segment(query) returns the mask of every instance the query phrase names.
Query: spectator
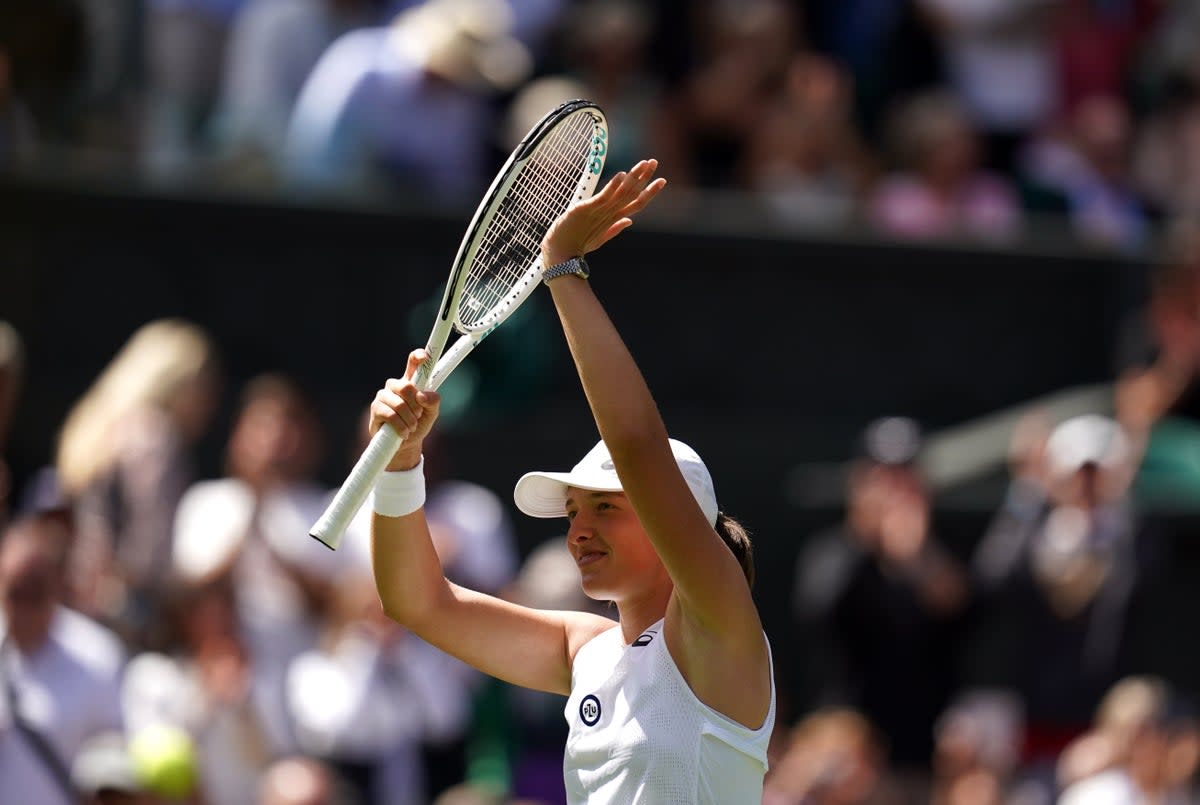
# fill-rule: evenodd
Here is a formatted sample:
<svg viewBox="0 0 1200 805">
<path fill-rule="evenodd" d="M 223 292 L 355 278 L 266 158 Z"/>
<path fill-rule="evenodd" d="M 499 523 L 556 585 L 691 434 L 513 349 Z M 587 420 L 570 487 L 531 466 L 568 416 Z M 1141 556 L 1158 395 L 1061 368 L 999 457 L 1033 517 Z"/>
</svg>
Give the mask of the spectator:
<svg viewBox="0 0 1200 805">
<path fill-rule="evenodd" d="M 476 671 L 402 629 L 384 616 L 368 572 L 357 578 L 348 577 L 339 585 L 337 615 L 330 621 L 320 648 L 302 653 L 291 663 L 287 679 L 288 703 L 301 749 L 334 765 L 362 793 L 364 802 L 379 805 L 422 805 L 447 783 L 425 772 L 423 748 L 462 742 L 470 727 L 474 694 L 482 678 Z M 460 766 L 455 781 L 461 780 L 466 768 Z"/>
<path fill-rule="evenodd" d="M 1059 109 L 1069 115 L 1073 114 L 1078 103 L 1092 97 L 1121 97 L 1130 89 L 1134 60 L 1163 9 L 1171 5 L 1154 0 L 1118 0 L 1098 3 L 1093 0 L 1059 0 L 1055 23 L 1055 31 L 1060 93 Z"/>
<path fill-rule="evenodd" d="M 779 0 L 755 0 L 749 3 L 714 3 L 706 5 L 699 35 L 697 63 L 665 101 L 660 161 L 671 183 L 709 189 L 735 186 L 751 135 L 761 126 L 767 111 L 786 80 L 787 70 L 798 44 L 799 22 L 792 6 Z"/>
<path fill-rule="evenodd" d="M 376 663 L 381 669 L 410 668 L 407 678 L 390 685 L 390 695 L 407 700 L 419 689 L 425 704 L 412 714 L 406 729 L 381 730 L 372 737 L 380 742 L 414 738 L 422 752 L 420 774 L 431 797 L 468 776 L 468 766 L 480 766 L 487 737 L 481 738 L 471 708 L 486 709 L 495 700 L 498 683 L 491 685 L 470 668 L 423 641 L 394 628 L 369 628 L 369 623 L 379 619 L 378 601 L 371 595 L 370 605 L 360 604 L 359 615 L 369 609 L 368 621 L 345 619 L 347 644 L 364 643 L 377 646 L 378 651 L 351 653 L 326 652 L 308 662 L 307 678 L 315 678 L 310 670 L 335 662 L 339 673 L 347 672 L 359 662 Z M 517 571 L 518 559 L 512 524 L 502 501 L 489 488 L 453 478 L 451 449 L 436 435 L 425 440 L 426 472 L 429 484 L 425 509 L 433 541 L 446 574 L 454 582 L 496 595 L 505 594 Z M 340 551 L 346 562 L 338 583 L 339 589 L 358 586 L 371 577 L 370 506 L 363 506 L 347 533 Z M 369 703 L 374 693 L 361 687 L 376 680 L 353 684 L 356 702 Z M 562 741 L 556 745 L 555 771 L 559 788 L 562 784 Z M 383 780 L 396 773 L 400 758 L 395 757 L 379 771 Z M 359 451 L 366 448 L 369 432 L 364 426 Z M 561 703 L 556 708 L 556 725 L 562 726 Z M 500 739 L 505 744 L 514 737 L 506 731 Z M 499 764 L 507 764 L 507 748 Z"/>
<path fill-rule="evenodd" d="M 517 574 L 519 561 L 512 522 L 504 503 L 493 491 L 481 485 L 454 477 L 453 449 L 441 436 L 434 434 L 426 440 L 426 475 L 429 488 L 425 508 L 435 545 L 448 578 L 456 583 L 495 595 L 504 593 Z M 370 541 L 370 507 L 364 505 L 346 533 L 344 554 L 349 572 L 371 572 Z M 357 457 L 367 447 L 369 431 L 364 427 Z"/>
<path fill-rule="evenodd" d="M 206 332 L 181 320 L 158 320 L 143 326 L 131 337 L 69 413 L 61 431 L 56 464 L 61 491 L 76 504 L 79 532 L 72 562 L 73 601 L 86 612 L 111 623 L 130 640 L 143 641 L 152 602 L 166 579 L 170 563 L 170 534 L 176 506 L 192 476 L 190 446 L 206 431 L 216 400 L 216 352 Z"/>
<path fill-rule="evenodd" d="M 530 55 L 523 45 L 508 35 L 513 13 L 505 0 L 430 0 L 400 13 L 389 26 L 363 29 L 342 36 L 325 52 L 301 92 L 289 128 L 285 154 L 287 175 L 300 185 L 323 189 L 344 189 L 380 186 L 427 194 L 443 201 L 473 197 L 484 187 L 487 151 L 483 133 L 491 129 L 491 95 L 514 88 L 530 71 Z"/>
<path fill-rule="evenodd" d="M 889 774 L 885 741 L 862 715 L 851 710 L 830 709 L 816 712 L 802 720 L 793 730 L 783 755 L 766 780 L 762 805 L 902 805 L 909 800 Z"/>
<path fill-rule="evenodd" d="M 1062 197 L 1070 223 L 1082 240 L 1108 245 L 1134 254 L 1143 248 L 1148 236 L 1147 213 L 1131 182 L 1132 123 L 1127 105 L 1117 96 L 1093 96 L 1080 101 L 1073 110 L 1065 133 L 1060 136 L 1046 136 L 1031 144 L 1022 159 L 1025 176 L 1038 188 L 1051 191 Z"/>
<path fill-rule="evenodd" d="M 1117 416 L 1131 436 L 1140 461 L 1137 492 L 1143 499 L 1167 502 L 1194 500 L 1200 485 L 1194 457 L 1200 446 L 1200 239 L 1191 223 L 1181 224 L 1171 233 L 1167 256 L 1154 275 L 1142 331 L 1130 339 L 1131 367 L 1123 373 L 1117 384 Z"/>
<path fill-rule="evenodd" d="M 1023 723 L 1022 704 L 1013 694 L 995 691 L 974 690 L 963 694 L 939 717 L 935 729 L 935 748 L 933 758 L 933 790 L 930 800 L 933 805 L 994 805 L 1023 802 L 1014 779 L 1020 758 Z"/>
<path fill-rule="evenodd" d="M 0 799 L 43 804 L 74 803 L 75 795 L 69 769 L 87 739 L 103 732 L 123 728 L 117 697 L 125 652 L 115 635 L 96 623 L 62 606 L 67 538 L 59 521 L 52 518 L 25 518 L 9 525 L 0 544 Z"/>
<path fill-rule="evenodd" d="M 1200 75 L 1180 75 L 1172 79 L 1169 87 L 1145 119 L 1136 135 L 1133 162 L 1133 170 L 1139 192 L 1160 212 L 1171 218 L 1182 220 L 1193 219 L 1200 213 Z"/>
<path fill-rule="evenodd" d="M 927 769 L 932 749 L 933 725 L 952 686 L 954 636 L 967 601 L 966 576 L 932 531 L 930 495 L 916 462 L 920 447 L 918 427 L 910 419 L 890 418 L 873 422 L 864 435 L 864 455 L 852 466 L 844 523 L 814 535 L 799 555 L 793 598 L 802 624 L 816 626 L 821 644 L 813 650 L 829 665 L 821 700 L 849 702 L 880 730 L 898 767 L 910 772 Z"/>
<path fill-rule="evenodd" d="M 765 197 L 779 215 L 789 221 L 808 226 L 831 226 L 847 224 L 856 213 L 871 173 L 870 160 L 854 129 L 849 80 L 833 63 L 814 55 L 800 55 L 792 62 L 786 87 L 766 115 L 764 125 L 752 137 L 745 168 L 747 186 Z"/>
<path fill-rule="evenodd" d="M 119 156 L 122 168 L 135 167 L 133 158 L 140 141 L 137 125 L 141 110 L 140 85 L 143 9 L 142 0 L 75 0 L 80 9 L 86 40 L 83 46 L 85 64 L 75 104 L 79 130 L 76 135 L 83 146 L 108 158 Z"/>
<path fill-rule="evenodd" d="M 633 164 L 639 156 L 656 147 L 661 136 L 661 108 L 664 89 L 648 62 L 649 50 L 652 46 L 653 12 L 642 4 L 625 0 L 591 0 L 576 7 L 567 19 L 564 51 L 570 73 L 586 87 L 582 96 L 593 100 L 604 110 L 610 126 L 606 165 Z"/>
<path fill-rule="evenodd" d="M 238 168 L 239 178 L 248 167 L 260 178 L 271 179 L 280 166 L 289 118 L 304 83 L 326 49 L 335 39 L 351 30 L 376 23 L 381 3 L 377 0 L 248 0 L 233 19 L 220 94 L 214 116 L 215 136 L 219 151 Z"/>
<path fill-rule="evenodd" d="M 22 341 L 14 326 L 0 319 L 0 530 L 6 524 L 14 490 L 14 482 L 5 458 L 7 452 L 8 438 L 24 376 L 24 361 Z"/>
<path fill-rule="evenodd" d="M 262 714 L 271 746 L 281 750 L 294 747 L 287 714 L 284 682 L 291 659 L 316 645 L 330 598 L 330 587 L 337 566 L 331 563 L 328 550 L 305 535 L 324 507 L 327 489 L 313 479 L 321 456 L 321 427 L 305 394 L 289 377 L 267 373 L 248 381 L 228 439 L 226 454 L 227 477 L 192 484 L 181 500 L 174 526 L 173 569 L 183 579 L 197 584 L 228 577 L 232 583 L 238 623 L 246 635 L 246 648 L 264 697 Z"/>
<path fill-rule="evenodd" d="M 893 145 L 900 171 L 885 177 L 875 190 L 869 204 L 869 217 L 884 232 L 898 237 L 921 238 L 960 235 L 997 239 L 1015 234 L 1020 218 L 1016 195 L 1006 180 L 981 170 L 979 157 L 980 147 L 976 134 L 956 101 L 943 94 L 928 94 L 914 98 L 899 110 L 893 121 L 892 134 Z"/>
<path fill-rule="evenodd" d="M 847 71 L 847 91 L 854 97 L 854 119 L 869 140 L 876 139 L 881 114 L 899 98 L 925 87 L 942 83 L 942 65 L 932 33 L 916 6 L 908 0 L 809 0 L 804 4 L 806 33 L 815 49 Z"/>
<path fill-rule="evenodd" d="M 1058 109 L 1059 93 L 1054 48 L 1053 12 L 1058 0 L 918 0 L 940 41 L 952 90 L 963 107 L 971 126 L 983 134 L 990 167 L 1003 173 L 1009 170 L 1017 148 L 1025 137 L 1039 128 Z"/>
<path fill-rule="evenodd" d="M 145 94 L 142 150 L 146 167 L 154 172 L 172 175 L 194 170 L 196 158 L 210 153 L 211 145 L 207 137 L 213 109 L 220 91 L 221 73 L 231 25 L 244 0 L 151 0 L 146 3 L 144 29 Z"/>
<path fill-rule="evenodd" d="M 1023 754 L 1025 765 L 1045 771 L 1065 745 L 1083 731 L 1104 691 L 1118 679 L 1127 660 L 1127 628 L 1143 573 L 1137 542 L 1142 527 L 1128 497 L 1133 452 L 1128 437 L 1115 421 L 1098 415 L 1083 415 L 1055 426 L 1040 450 L 1034 445 L 1027 455 L 1031 465 L 977 547 L 972 566 L 981 597 L 976 647 L 967 653 L 973 682 L 1016 690 L 1025 704 L 1028 723 Z"/>
<path fill-rule="evenodd" d="M 1123 680 L 1111 689 L 1100 704 L 1093 732 L 1067 750 L 1060 765 L 1060 774 L 1066 787 L 1058 805 L 1136 805 L 1147 802 L 1182 805 L 1194 802 L 1193 782 L 1200 748 L 1197 723 L 1194 717 L 1179 710 L 1176 694 L 1159 678 L 1134 677 Z"/>
<path fill-rule="evenodd" d="M 274 757 L 288 749 L 271 731 L 275 680 L 263 677 L 242 635 L 228 577 L 205 583 L 177 583 L 162 602 L 164 624 L 170 640 L 158 651 L 140 653 L 129 662 L 119 700 L 131 735 L 161 727 L 182 729 L 195 743 L 200 787 L 208 805 L 241 805 L 253 801 L 259 778 Z"/>
</svg>

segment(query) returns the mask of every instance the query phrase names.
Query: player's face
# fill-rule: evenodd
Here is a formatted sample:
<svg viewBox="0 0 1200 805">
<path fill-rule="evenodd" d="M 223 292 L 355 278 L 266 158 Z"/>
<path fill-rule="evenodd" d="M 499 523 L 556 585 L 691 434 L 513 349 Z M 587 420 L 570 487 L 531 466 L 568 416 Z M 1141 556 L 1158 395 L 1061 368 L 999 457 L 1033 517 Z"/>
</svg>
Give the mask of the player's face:
<svg viewBox="0 0 1200 805">
<path fill-rule="evenodd" d="M 580 571 L 583 588 L 586 594 L 594 599 L 620 601 L 647 592 L 647 588 L 663 582 L 666 576 L 664 567 L 624 493 L 598 492 L 569 488 L 566 505 L 570 525 L 567 536 L 568 547 Z"/>
</svg>

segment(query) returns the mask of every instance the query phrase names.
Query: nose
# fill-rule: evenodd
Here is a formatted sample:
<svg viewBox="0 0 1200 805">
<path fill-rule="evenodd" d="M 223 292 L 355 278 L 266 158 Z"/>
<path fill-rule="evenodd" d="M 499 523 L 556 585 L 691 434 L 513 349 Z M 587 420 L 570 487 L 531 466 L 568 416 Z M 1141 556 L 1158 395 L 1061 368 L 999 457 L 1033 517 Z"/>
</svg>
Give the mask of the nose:
<svg viewBox="0 0 1200 805">
<path fill-rule="evenodd" d="M 571 521 L 567 533 L 567 540 L 568 544 L 578 544 L 592 538 L 594 530 L 585 514 L 580 511 Z"/>
</svg>

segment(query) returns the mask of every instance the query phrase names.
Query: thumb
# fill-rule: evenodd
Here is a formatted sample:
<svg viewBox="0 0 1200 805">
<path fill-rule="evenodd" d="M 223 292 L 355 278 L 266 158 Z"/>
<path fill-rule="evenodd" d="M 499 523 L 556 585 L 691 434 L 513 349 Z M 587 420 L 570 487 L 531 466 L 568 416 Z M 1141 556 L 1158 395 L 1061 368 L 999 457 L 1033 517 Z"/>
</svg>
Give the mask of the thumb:
<svg viewBox="0 0 1200 805">
<path fill-rule="evenodd" d="M 423 349 L 418 349 L 413 351 L 409 354 L 405 374 L 406 379 L 411 380 L 420 366 L 428 359 L 428 353 Z"/>
</svg>

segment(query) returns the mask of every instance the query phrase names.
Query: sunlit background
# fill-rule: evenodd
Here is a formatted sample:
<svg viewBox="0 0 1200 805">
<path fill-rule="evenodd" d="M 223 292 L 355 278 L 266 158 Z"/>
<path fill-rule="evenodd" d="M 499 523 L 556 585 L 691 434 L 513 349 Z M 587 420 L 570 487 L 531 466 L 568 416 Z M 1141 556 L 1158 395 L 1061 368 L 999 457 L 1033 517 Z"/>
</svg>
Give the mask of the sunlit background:
<svg viewBox="0 0 1200 805">
<path fill-rule="evenodd" d="M 592 259 L 593 282 L 642 367 L 671 430 L 707 458 L 723 509 L 747 523 L 756 541 L 759 608 L 774 651 L 780 711 L 763 805 L 1010 805 L 1198 802 L 1200 654 L 1193 623 L 1200 592 L 1200 2 L 1178 0 L 7 0 L 0 4 L 0 524 L 0 803 L 188 803 L 207 805 L 560 805 L 564 701 L 485 679 L 383 618 L 370 575 L 364 518 L 334 554 L 305 534 L 363 446 L 365 405 L 423 339 L 464 226 L 499 165 L 533 123 L 562 100 L 587 97 L 605 109 L 612 132 L 606 175 L 653 155 L 669 187 L 631 230 Z M 524 519 L 511 504 L 512 482 L 530 468 L 568 469 L 596 436 L 547 298 L 534 298 L 447 381 L 441 425 L 427 457 L 434 538 L 451 579 L 537 607 L 610 609 L 583 599 L 557 523 Z"/>
</svg>

